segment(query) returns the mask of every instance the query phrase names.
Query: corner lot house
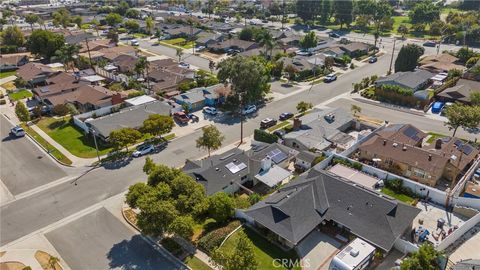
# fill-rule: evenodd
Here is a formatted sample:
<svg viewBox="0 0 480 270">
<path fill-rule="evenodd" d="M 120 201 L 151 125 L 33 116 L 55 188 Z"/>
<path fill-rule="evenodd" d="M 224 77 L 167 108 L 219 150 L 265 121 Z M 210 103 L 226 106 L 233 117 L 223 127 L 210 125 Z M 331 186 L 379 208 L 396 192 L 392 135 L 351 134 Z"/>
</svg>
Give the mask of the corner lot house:
<svg viewBox="0 0 480 270">
<path fill-rule="evenodd" d="M 362 188 L 344 179 L 324 171 L 313 170 L 307 175 L 284 186 L 264 200 L 252 206 L 244 212 L 249 223 L 260 228 L 267 228 L 277 240 L 286 247 L 292 248 L 299 244 L 309 233 L 322 226 L 339 227 L 365 240 L 374 246 L 387 252 L 391 250 L 396 240 L 400 238 L 403 234 L 411 230 L 413 221 L 420 211 L 416 208 L 402 203 L 369 189 Z"/>
<path fill-rule="evenodd" d="M 177 103 L 181 105 L 186 104 L 190 110 L 194 111 L 202 109 L 205 106 L 215 106 L 224 101 L 225 94 L 224 96 L 225 89 L 229 90 L 228 85 L 227 87 L 222 84 L 218 84 L 212 86 L 195 88 L 175 96 L 173 98 Z"/>
<path fill-rule="evenodd" d="M 459 59 L 447 53 L 443 53 L 439 55 L 431 55 L 423 57 L 419 62 L 420 69 L 426 70 L 435 73 L 448 72 L 449 70 L 456 69 L 462 71 L 466 68 L 460 64 Z"/>
<path fill-rule="evenodd" d="M 430 79 L 435 75 L 430 72 L 425 70 L 417 70 L 412 72 L 398 72 L 378 79 L 375 83 L 376 86 L 389 85 L 395 85 L 399 86 L 403 88 L 410 89 L 414 92 L 422 89 L 429 83 Z"/>
<path fill-rule="evenodd" d="M 456 85 L 452 87 L 448 88 L 441 92 L 436 96 L 440 101 L 447 102 L 460 102 L 466 104 L 471 104 L 470 96 L 474 93 L 480 93 L 480 82 L 476 81 L 463 79 L 459 79 Z"/>
</svg>

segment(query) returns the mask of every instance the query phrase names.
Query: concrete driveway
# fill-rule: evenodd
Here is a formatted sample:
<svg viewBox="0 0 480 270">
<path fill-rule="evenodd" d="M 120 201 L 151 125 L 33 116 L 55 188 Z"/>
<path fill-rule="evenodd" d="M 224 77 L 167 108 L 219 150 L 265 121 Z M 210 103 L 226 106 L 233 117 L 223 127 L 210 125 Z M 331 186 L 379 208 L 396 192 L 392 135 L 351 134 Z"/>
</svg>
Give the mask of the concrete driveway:
<svg viewBox="0 0 480 270">
<path fill-rule="evenodd" d="M 0 178 L 7 188 L 13 195 L 17 195 L 21 193 L 48 183 L 63 177 L 67 175 L 55 162 L 50 159 L 45 152 L 41 150 L 27 137 L 15 138 L 9 135 L 9 131 L 14 126 L 2 115 L 0 118 L 0 129 L 1 141 L 0 146 L 1 150 L 0 161 Z"/>
<path fill-rule="evenodd" d="M 125 225 L 106 209 L 102 208 L 66 225 L 44 235 L 58 252 L 63 259 L 71 269 L 140 269 L 163 269 L 168 270 L 179 269 L 179 267 L 151 247 L 140 235 L 135 233 Z"/>
<path fill-rule="evenodd" d="M 331 260 L 334 256 L 340 249 L 342 245 L 337 241 L 324 233 L 314 230 L 309 234 L 297 245 L 297 252 L 303 262 L 303 269 L 328 269 Z"/>
</svg>

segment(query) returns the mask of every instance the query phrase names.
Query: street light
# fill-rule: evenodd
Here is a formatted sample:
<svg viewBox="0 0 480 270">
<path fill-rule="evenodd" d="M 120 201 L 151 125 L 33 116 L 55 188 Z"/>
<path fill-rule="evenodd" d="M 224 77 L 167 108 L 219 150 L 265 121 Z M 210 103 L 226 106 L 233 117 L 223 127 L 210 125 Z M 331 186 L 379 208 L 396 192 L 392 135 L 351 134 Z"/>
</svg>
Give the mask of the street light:
<svg viewBox="0 0 480 270">
<path fill-rule="evenodd" d="M 95 129 L 91 128 L 90 127 L 90 131 L 92 134 L 94 139 L 95 149 L 96 147 L 96 152 L 98 160 L 98 162 L 100 162 L 100 158 L 99 154 L 98 147 L 96 139 L 96 133 Z"/>
</svg>

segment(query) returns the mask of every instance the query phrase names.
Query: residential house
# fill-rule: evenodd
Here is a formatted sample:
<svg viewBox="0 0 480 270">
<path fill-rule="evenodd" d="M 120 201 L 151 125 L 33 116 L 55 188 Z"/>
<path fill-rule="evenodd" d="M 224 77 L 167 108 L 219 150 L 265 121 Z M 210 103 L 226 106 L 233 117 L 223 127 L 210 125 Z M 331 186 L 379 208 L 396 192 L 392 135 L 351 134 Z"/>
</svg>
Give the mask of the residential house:
<svg viewBox="0 0 480 270">
<path fill-rule="evenodd" d="M 423 132 L 417 133 L 411 127 L 406 129 L 398 129 L 395 134 L 388 136 L 382 136 L 381 132 L 376 134 L 366 141 L 361 144 L 358 149 L 358 155 L 360 160 L 372 162 L 377 166 L 386 170 L 406 177 L 426 185 L 435 186 L 441 178 L 450 182 L 464 171 L 469 168 L 470 164 L 477 158 L 479 151 L 475 147 L 456 138 L 446 137 L 441 139 L 437 139 L 433 145 L 423 145 L 417 140 L 423 140 L 424 136 Z"/>
<path fill-rule="evenodd" d="M 448 102 L 460 102 L 466 104 L 471 104 L 470 96 L 474 93 L 480 93 L 480 82 L 471 80 L 463 79 L 459 79 L 456 84 L 456 85 L 446 89 L 435 96 L 439 101 Z"/>
<path fill-rule="evenodd" d="M 375 83 L 376 86 L 389 85 L 396 85 L 406 89 L 410 89 L 414 92 L 418 91 L 422 89 L 429 84 L 430 80 L 434 75 L 430 72 L 425 70 L 416 70 L 411 72 L 410 71 L 404 72 L 397 72 L 378 79 Z"/>
<path fill-rule="evenodd" d="M 96 133 L 102 140 L 107 141 L 109 136 L 112 131 L 128 127 L 138 129 L 143 125 L 143 121 L 148 118 L 150 114 L 171 115 L 171 106 L 166 103 L 159 101 L 154 101 L 152 102 L 124 108 L 118 112 L 93 119 L 88 119 L 84 122 L 91 128 L 94 129 Z"/>
<path fill-rule="evenodd" d="M 334 146 L 334 143 L 330 140 L 340 133 L 345 133 L 360 128 L 360 123 L 355 120 L 348 112 L 338 108 L 337 109 L 329 108 L 327 109 L 316 109 L 300 118 L 294 118 L 293 131 L 286 134 L 283 138 L 285 145 L 300 151 L 305 150 L 318 151 L 322 151 Z M 352 138 L 352 142 L 354 142 L 354 138 Z"/>
<path fill-rule="evenodd" d="M 264 185 L 265 189 L 269 189 L 280 184 L 288 181 L 292 176 L 290 172 L 285 169 L 298 152 L 285 146 L 276 143 L 269 145 L 265 145 L 259 148 L 246 151 L 236 148 L 221 154 L 215 155 L 199 160 L 191 160 L 187 159 L 183 171 L 191 176 L 199 183 L 205 186 L 206 192 L 209 195 L 222 191 L 228 193 L 234 193 L 241 189 L 249 191 L 253 187 L 259 184 Z"/>
<path fill-rule="evenodd" d="M 315 161 L 319 159 L 318 158 L 322 156 L 322 154 L 304 150 L 300 151 L 299 150 L 299 154 L 296 156 L 295 163 L 295 167 L 297 170 L 304 171 L 308 170 L 314 166 L 315 165 Z"/>
<path fill-rule="evenodd" d="M 353 42 L 343 45 L 341 45 L 340 48 L 348 55 L 353 58 L 368 54 L 369 51 L 371 47 L 371 45 L 365 43 L 359 42 Z"/>
<path fill-rule="evenodd" d="M 86 53 L 90 50 L 90 53 L 98 51 L 105 48 L 110 48 L 115 47 L 115 46 L 114 42 L 113 44 L 110 39 L 100 39 L 96 40 L 88 40 L 88 46 L 86 41 L 84 40 L 79 43 L 81 47 L 79 51 L 81 53 Z M 88 54 L 85 55 L 88 57 Z"/>
<path fill-rule="evenodd" d="M 17 71 L 16 76 L 21 78 L 28 82 L 32 86 L 33 86 L 45 83 L 46 79 L 55 74 L 60 73 L 57 71 L 55 71 L 51 68 L 43 64 L 31 62 L 21 66 Z"/>
<path fill-rule="evenodd" d="M 406 144 L 419 147 L 422 147 L 423 140 L 429 135 L 410 124 L 390 124 L 377 132 L 377 134 L 383 138 L 389 139 L 396 142 L 400 144 Z"/>
<path fill-rule="evenodd" d="M 340 227 L 344 230 L 365 240 L 376 247 L 386 252 L 390 251 L 398 239 L 405 233 L 409 233 L 412 228 L 412 222 L 421 210 L 397 201 L 370 189 L 364 188 L 338 176 L 325 171 L 318 171 L 314 169 L 308 175 L 304 175 L 292 182 L 281 188 L 268 197 L 244 211 L 248 223 L 260 228 L 267 229 L 277 241 L 287 247 L 292 248 L 296 246 L 308 235 L 313 231 L 324 226 Z"/>
<path fill-rule="evenodd" d="M 137 62 L 138 58 L 138 57 L 132 55 L 126 54 L 121 54 L 111 60 L 111 63 L 118 68 L 118 71 L 122 73 L 129 73 L 133 74 L 135 71 L 135 66 Z"/>
<path fill-rule="evenodd" d="M 200 36 L 195 42 L 196 45 L 199 46 L 203 46 L 207 48 L 211 45 L 214 44 L 218 43 L 223 41 L 224 37 L 222 34 L 212 33 L 208 33 L 208 34 Z"/>
<path fill-rule="evenodd" d="M 215 20 L 211 20 L 203 24 L 206 27 L 214 31 L 218 32 L 227 33 L 235 29 L 235 26 L 229 23 L 214 21 Z"/>
<path fill-rule="evenodd" d="M 254 42 L 237 39 L 229 39 L 215 44 L 211 44 L 209 47 L 211 50 L 221 52 L 225 52 L 229 49 L 233 49 L 240 50 L 241 52 L 257 48 L 260 46 L 258 44 Z"/>
<path fill-rule="evenodd" d="M 448 53 L 443 53 L 439 55 L 431 55 L 423 57 L 419 62 L 419 68 L 425 70 L 435 73 L 447 72 L 450 70 L 456 69 L 462 71 L 466 68 L 460 63 L 458 58 Z"/>
<path fill-rule="evenodd" d="M 200 87 L 189 90 L 183 93 L 177 95 L 172 98 L 179 104 L 182 105 L 186 104 L 190 111 L 194 111 L 202 109 L 205 106 L 216 106 L 224 101 L 225 95 L 225 89 L 230 89 L 229 86 L 225 86 L 224 84 L 218 84 L 213 86 L 205 87 Z"/>
<path fill-rule="evenodd" d="M 78 31 L 74 32 L 69 32 L 69 33 L 64 35 L 65 39 L 65 42 L 68 44 L 79 44 L 82 42 L 86 42 L 87 39 L 88 41 L 96 39 L 96 35 L 95 37 L 93 34 L 81 31 L 77 32 Z"/>
<path fill-rule="evenodd" d="M 294 34 L 295 35 L 291 35 L 278 39 L 277 41 L 279 45 L 284 48 L 291 47 L 298 47 L 303 37 L 304 36 L 300 35 Z"/>
<path fill-rule="evenodd" d="M 198 28 L 187 26 L 182 26 L 175 28 L 171 28 L 163 30 L 164 37 L 167 39 L 180 38 L 191 38 L 195 37 L 201 33 L 203 32 L 203 30 Z"/>
<path fill-rule="evenodd" d="M 316 68 L 322 67 L 324 64 L 324 59 L 323 59 L 319 56 L 310 59 L 305 57 L 297 56 L 292 58 L 290 57 L 283 57 L 279 59 L 279 61 L 283 61 L 284 65 L 284 67 L 290 66 L 294 67 L 297 72 L 313 71 Z"/>
<path fill-rule="evenodd" d="M 1 54 L 0 57 L 0 71 L 8 71 L 15 70 L 29 62 L 30 53 L 16 53 L 12 54 Z"/>
<path fill-rule="evenodd" d="M 103 56 L 102 57 L 108 61 L 111 61 L 121 55 L 127 55 L 136 56 L 137 54 L 137 49 L 131 46 L 126 45 L 128 46 L 118 46 L 105 48 L 101 48 L 101 49 L 97 51 L 103 54 Z"/>
<path fill-rule="evenodd" d="M 476 64 L 471 67 L 463 74 L 463 78 L 467 79 L 472 80 L 480 81 L 480 60 L 478 60 Z"/>
<path fill-rule="evenodd" d="M 322 51 L 323 55 L 327 56 L 325 57 L 341 58 L 345 53 L 346 52 L 339 47 L 337 46 L 333 46 L 335 47 L 330 47 Z"/>
</svg>

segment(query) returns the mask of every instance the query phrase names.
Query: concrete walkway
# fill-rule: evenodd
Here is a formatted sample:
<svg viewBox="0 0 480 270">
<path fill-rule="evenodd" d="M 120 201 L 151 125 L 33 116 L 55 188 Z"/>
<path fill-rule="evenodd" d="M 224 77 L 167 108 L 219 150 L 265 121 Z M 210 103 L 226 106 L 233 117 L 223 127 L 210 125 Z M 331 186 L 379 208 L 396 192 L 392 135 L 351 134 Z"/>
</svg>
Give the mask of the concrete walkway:
<svg viewBox="0 0 480 270">
<path fill-rule="evenodd" d="M 11 75 L 13 76 L 10 76 L 0 79 L 0 85 L 2 85 L 11 81 L 14 81 L 17 77 L 15 75 Z"/>
<path fill-rule="evenodd" d="M 30 267 L 33 270 L 43 270 L 42 266 L 41 265 L 35 257 L 35 253 L 38 251 L 34 249 L 13 249 L 11 250 L 7 250 L 5 254 L 1 257 L 0 258 L 0 262 L 18 262 Z M 58 263 L 61 264 L 61 262 Z"/>
</svg>

